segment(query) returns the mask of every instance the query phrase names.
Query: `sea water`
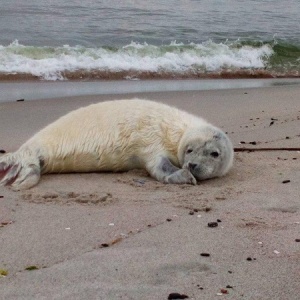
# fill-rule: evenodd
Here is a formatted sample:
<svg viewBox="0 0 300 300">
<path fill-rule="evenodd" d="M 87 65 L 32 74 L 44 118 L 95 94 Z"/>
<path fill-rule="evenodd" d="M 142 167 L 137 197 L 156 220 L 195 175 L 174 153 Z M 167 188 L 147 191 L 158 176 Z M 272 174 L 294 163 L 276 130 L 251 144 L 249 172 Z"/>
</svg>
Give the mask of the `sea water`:
<svg viewBox="0 0 300 300">
<path fill-rule="evenodd" d="M 283 1 L 279 0 L 162 0 L 135 1 L 99 0 L 32 0 L 28 1 L 4 0 L 0 2 L 0 80 L 20 78 L 37 78 L 45 80 L 127 79 L 136 80 L 144 78 L 186 78 L 299 77 L 300 65 L 300 1 L 296 0 Z"/>
</svg>

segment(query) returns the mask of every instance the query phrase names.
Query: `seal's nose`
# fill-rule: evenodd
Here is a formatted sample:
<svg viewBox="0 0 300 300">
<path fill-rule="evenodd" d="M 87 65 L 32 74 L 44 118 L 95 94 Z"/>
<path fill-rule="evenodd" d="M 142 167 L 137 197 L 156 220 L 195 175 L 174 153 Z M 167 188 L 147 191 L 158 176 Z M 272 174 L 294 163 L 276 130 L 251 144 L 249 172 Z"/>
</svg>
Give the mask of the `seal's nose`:
<svg viewBox="0 0 300 300">
<path fill-rule="evenodd" d="M 194 170 L 198 165 L 193 163 L 188 163 L 188 167 L 190 170 Z"/>
</svg>

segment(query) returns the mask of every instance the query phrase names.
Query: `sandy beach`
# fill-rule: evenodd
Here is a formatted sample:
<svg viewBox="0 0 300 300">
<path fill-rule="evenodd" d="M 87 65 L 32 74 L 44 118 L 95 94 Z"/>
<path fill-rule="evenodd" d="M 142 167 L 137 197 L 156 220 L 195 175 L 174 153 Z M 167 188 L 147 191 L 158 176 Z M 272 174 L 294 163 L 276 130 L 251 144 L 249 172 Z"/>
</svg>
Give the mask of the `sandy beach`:
<svg viewBox="0 0 300 300">
<path fill-rule="evenodd" d="M 167 185 L 157 182 L 140 169 L 124 173 L 101 173 L 44 175 L 37 186 L 27 191 L 14 192 L 5 187 L 0 187 L 0 270 L 5 276 L 0 277 L 0 299 L 136 299 L 151 300 L 178 299 L 172 293 L 180 294 L 181 298 L 206 300 L 217 299 L 299 300 L 300 259 L 300 151 L 256 151 L 252 152 L 236 152 L 233 168 L 227 176 L 199 183 L 197 186 L 181 185 Z M 176 106 L 200 116 L 226 131 L 236 147 L 258 148 L 269 147 L 300 147 L 300 85 L 213 90 L 148 92 L 130 94 L 77 96 L 29 101 L 0 103 L 0 150 L 14 151 L 35 132 L 64 114 L 79 107 L 105 100 L 137 97 L 154 100 Z M 214 222 L 219 226 L 209 227 L 209 222 Z"/>
</svg>

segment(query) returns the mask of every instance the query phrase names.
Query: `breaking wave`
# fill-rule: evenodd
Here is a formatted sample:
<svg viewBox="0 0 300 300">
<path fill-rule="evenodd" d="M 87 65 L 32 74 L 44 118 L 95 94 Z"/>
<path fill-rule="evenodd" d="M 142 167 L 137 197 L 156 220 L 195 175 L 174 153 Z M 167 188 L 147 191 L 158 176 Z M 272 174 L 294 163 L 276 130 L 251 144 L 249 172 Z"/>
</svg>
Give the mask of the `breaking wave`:
<svg viewBox="0 0 300 300">
<path fill-rule="evenodd" d="M 17 40 L 6 46 L 0 45 L 0 79 L 21 78 L 36 78 L 44 80 L 64 80 L 71 79 L 75 80 L 98 79 L 133 79 L 156 78 L 194 78 L 235 77 L 299 77 L 300 63 L 300 47 L 276 42 L 250 42 L 240 41 L 217 43 L 210 40 L 199 44 L 192 43 L 186 44 L 173 42 L 168 45 L 162 45 L 158 46 L 145 43 L 141 44 L 134 42 L 121 47 L 105 47 L 91 48 L 80 46 L 73 47 L 66 45 L 59 47 L 44 47 L 22 45 Z"/>
</svg>

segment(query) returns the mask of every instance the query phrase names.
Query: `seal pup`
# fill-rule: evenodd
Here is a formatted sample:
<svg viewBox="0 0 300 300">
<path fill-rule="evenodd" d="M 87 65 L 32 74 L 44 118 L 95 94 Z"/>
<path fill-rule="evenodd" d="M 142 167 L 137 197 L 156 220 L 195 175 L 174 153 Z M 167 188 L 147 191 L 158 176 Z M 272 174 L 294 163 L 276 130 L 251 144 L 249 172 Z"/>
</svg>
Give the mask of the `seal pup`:
<svg viewBox="0 0 300 300">
<path fill-rule="evenodd" d="M 164 183 L 187 184 L 196 184 L 197 180 L 202 180 L 225 175 L 232 166 L 233 158 L 233 146 L 226 134 L 203 119 L 176 108 L 160 103 L 147 100 L 132 99 L 102 102 L 78 109 L 67 114 L 44 128 L 27 141 L 15 152 L 6 154 L 0 157 L 0 185 L 9 185 L 15 190 L 29 189 L 38 183 L 41 174 L 48 173 L 90 172 L 111 171 L 116 172 L 139 168 L 145 168 L 151 176 Z"/>
</svg>

